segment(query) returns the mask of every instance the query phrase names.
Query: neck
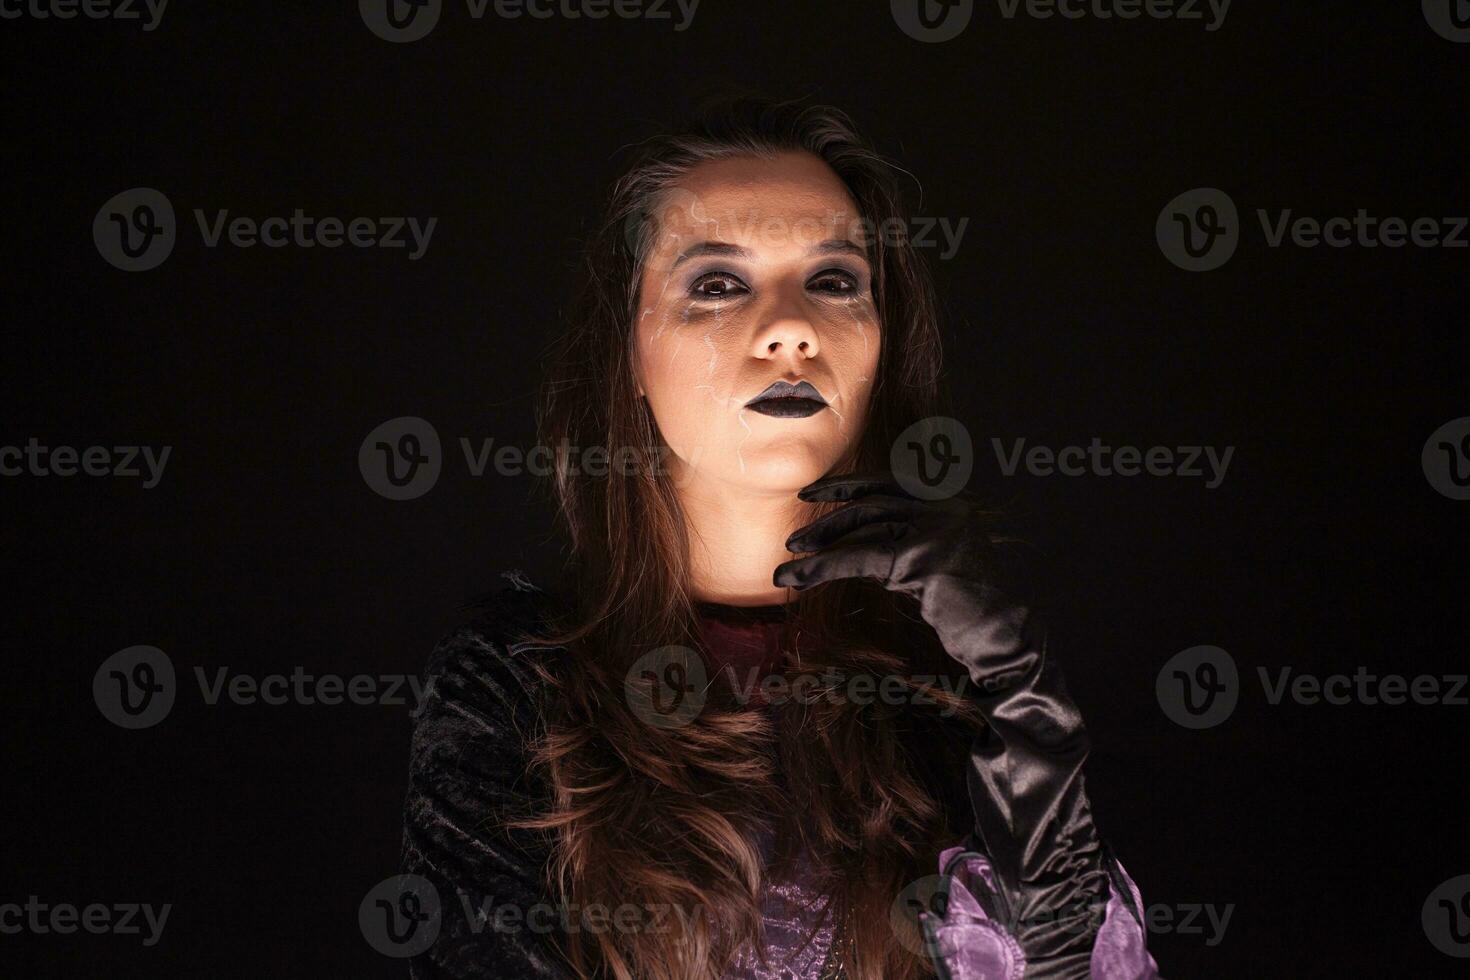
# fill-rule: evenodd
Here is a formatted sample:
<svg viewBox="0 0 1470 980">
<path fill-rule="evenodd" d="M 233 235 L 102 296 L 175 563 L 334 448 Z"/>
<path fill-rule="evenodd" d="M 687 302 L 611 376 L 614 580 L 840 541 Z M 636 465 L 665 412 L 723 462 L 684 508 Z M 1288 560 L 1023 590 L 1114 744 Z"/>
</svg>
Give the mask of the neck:
<svg viewBox="0 0 1470 980">
<path fill-rule="evenodd" d="M 800 501 L 793 490 L 765 493 L 705 479 L 692 472 L 679 482 L 679 498 L 689 532 L 692 598 L 738 606 L 786 604 L 795 598 L 792 590 L 775 586 L 772 581 L 776 565 L 796 557 L 783 546 L 791 533 L 815 518 L 815 506 Z"/>
</svg>

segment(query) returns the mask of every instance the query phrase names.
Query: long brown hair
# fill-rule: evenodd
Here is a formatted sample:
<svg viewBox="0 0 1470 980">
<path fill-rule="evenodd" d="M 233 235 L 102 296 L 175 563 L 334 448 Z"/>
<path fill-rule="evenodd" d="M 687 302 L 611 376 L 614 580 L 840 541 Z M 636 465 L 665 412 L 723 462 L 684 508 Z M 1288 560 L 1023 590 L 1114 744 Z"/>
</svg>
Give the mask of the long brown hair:
<svg viewBox="0 0 1470 980">
<path fill-rule="evenodd" d="M 650 726 L 624 698 L 625 676 L 638 657 L 667 644 L 693 645 L 697 620 L 690 594 L 686 528 L 671 477 L 663 466 L 612 467 L 608 477 L 579 476 L 560 454 L 551 483 L 570 542 L 568 617 L 537 637 L 569 652 L 559 670 L 543 670 L 551 688 L 535 758 L 552 788 L 551 810 L 520 823 L 546 831 L 553 847 L 548 886 L 570 907 L 635 905 L 673 911 L 658 929 L 570 930 L 560 937 L 562 954 L 579 977 L 716 980 L 742 947 L 762 948 L 762 881 L 784 870 L 802 846 L 818 860 L 847 976 L 859 980 L 895 980 L 932 974 L 913 937 L 889 924 L 892 904 L 905 885 L 935 872 L 936 853 L 968 829 L 953 799 L 957 758 L 978 722 L 964 699 L 937 693 L 929 708 L 820 698 L 770 713 L 744 710 L 716 684 L 699 716 L 683 727 Z M 664 443 L 633 376 L 633 334 L 642 266 L 656 231 L 658 208 L 677 181 L 702 161 L 803 150 L 823 159 L 843 181 L 870 229 L 905 222 L 899 171 L 875 152 L 842 113 L 828 107 L 745 97 L 706 110 L 693 124 L 645 142 L 613 190 L 603 222 L 587 247 L 580 298 L 550 356 L 538 417 L 542 446 L 633 447 L 658 454 Z M 874 296 L 881 321 L 881 351 L 866 424 L 849 464 L 863 471 L 886 468 L 892 440 L 907 424 L 939 413 L 940 344 L 935 300 L 928 273 L 907 237 L 882 234 L 868 239 Z M 911 605 L 870 583 L 848 581 L 807 590 L 787 611 L 798 639 L 786 665 L 804 673 L 909 677 L 955 671 Z M 776 833 L 778 861 L 764 868 L 756 834 Z"/>
</svg>

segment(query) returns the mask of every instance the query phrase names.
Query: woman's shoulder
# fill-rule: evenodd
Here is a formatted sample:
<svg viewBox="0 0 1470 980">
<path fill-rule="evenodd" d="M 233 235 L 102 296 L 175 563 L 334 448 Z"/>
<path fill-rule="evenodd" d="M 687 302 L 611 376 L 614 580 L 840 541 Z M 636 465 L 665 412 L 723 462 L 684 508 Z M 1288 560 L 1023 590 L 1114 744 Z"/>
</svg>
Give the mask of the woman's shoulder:
<svg viewBox="0 0 1470 980">
<path fill-rule="evenodd" d="M 502 572 L 503 583 L 468 606 L 462 623 L 440 636 L 422 673 L 427 696 L 421 705 L 436 712 L 474 710 L 479 712 L 530 709 L 547 684 L 543 671 L 555 673 L 566 649 L 537 641 L 565 610 L 564 600 L 534 584 L 519 569 Z"/>
<path fill-rule="evenodd" d="M 448 887 L 480 889 L 490 882 L 501 899 L 527 907 L 538 899 L 533 886 L 537 863 L 544 859 L 540 837 L 508 823 L 509 817 L 534 815 L 547 804 L 549 789 L 542 772 L 533 765 L 531 738 L 541 725 L 543 700 L 536 695 L 546 683 L 536 668 L 559 656 L 561 648 L 532 642 L 531 637 L 552 622 L 559 602 L 517 573 L 505 573 L 506 584 L 472 604 L 463 623 L 441 636 L 425 667 L 421 700 L 413 716 L 405 815 L 405 868 L 435 881 L 448 902 Z M 507 955 L 498 944 L 496 956 Z"/>
</svg>

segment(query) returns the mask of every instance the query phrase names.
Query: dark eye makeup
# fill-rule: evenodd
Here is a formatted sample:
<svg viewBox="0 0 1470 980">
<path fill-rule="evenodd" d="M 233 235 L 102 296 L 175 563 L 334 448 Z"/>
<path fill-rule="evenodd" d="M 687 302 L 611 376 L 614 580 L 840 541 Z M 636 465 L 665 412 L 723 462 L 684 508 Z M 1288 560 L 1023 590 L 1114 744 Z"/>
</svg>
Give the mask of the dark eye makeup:
<svg viewBox="0 0 1470 980">
<path fill-rule="evenodd" d="M 735 275 L 724 272 L 709 272 L 699 276 L 690 284 L 689 291 L 692 298 L 704 300 L 720 301 L 750 292 L 749 288 Z"/>
<path fill-rule="evenodd" d="M 689 284 L 688 293 L 693 300 L 710 302 L 722 302 L 751 293 L 750 287 L 736 274 L 722 271 L 709 271 L 699 275 Z M 806 287 L 809 291 L 828 297 L 850 297 L 863 295 L 866 291 L 865 277 L 851 270 L 838 267 L 829 267 L 814 274 L 806 281 Z"/>
<path fill-rule="evenodd" d="M 834 295 L 857 295 L 863 290 L 860 278 L 852 272 L 841 268 L 830 268 L 816 274 L 807 283 L 808 289 Z"/>
</svg>

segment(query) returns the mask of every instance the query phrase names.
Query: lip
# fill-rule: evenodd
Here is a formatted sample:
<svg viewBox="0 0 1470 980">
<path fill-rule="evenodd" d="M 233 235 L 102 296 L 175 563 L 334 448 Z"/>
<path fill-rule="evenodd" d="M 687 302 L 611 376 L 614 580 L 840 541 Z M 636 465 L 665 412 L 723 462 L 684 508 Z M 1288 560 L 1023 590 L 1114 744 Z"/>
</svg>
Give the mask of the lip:
<svg viewBox="0 0 1470 980">
<path fill-rule="evenodd" d="M 753 411 L 775 418 L 804 418 L 809 417 L 827 408 L 828 404 L 817 389 L 807 381 L 800 381 L 794 384 L 778 379 L 744 406 Z"/>
</svg>

